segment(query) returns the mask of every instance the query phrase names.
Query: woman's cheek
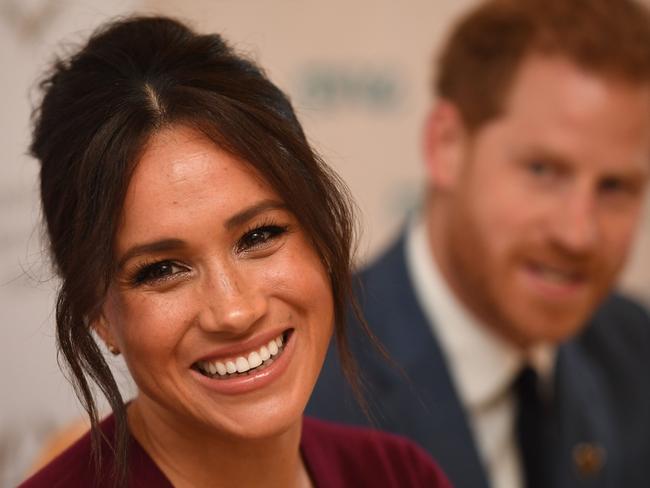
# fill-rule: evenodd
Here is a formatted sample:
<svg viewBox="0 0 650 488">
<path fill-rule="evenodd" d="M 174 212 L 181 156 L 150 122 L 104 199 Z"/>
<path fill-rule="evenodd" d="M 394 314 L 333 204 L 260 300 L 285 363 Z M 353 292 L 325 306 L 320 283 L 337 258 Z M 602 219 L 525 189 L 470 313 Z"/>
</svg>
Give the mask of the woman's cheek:
<svg viewBox="0 0 650 488">
<path fill-rule="evenodd" d="M 295 252 L 286 253 L 272 265 L 264 268 L 264 284 L 269 291 L 274 294 L 284 293 L 301 301 L 308 301 L 315 294 L 320 295 L 330 287 L 324 267 L 315 252 L 309 247 Z"/>
<path fill-rule="evenodd" d="M 176 290 L 163 293 L 149 292 L 131 297 L 123 308 L 122 334 L 128 343 L 127 348 L 146 351 L 160 349 L 166 344 L 174 343 L 169 338 L 182 334 L 195 314 L 194 300 L 189 290 Z"/>
</svg>

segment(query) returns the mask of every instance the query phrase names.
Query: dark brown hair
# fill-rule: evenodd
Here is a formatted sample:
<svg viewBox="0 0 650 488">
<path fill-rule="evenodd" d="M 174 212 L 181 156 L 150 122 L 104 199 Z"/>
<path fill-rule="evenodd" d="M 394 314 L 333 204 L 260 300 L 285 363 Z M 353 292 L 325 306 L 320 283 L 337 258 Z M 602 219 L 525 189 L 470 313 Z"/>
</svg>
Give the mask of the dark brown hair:
<svg viewBox="0 0 650 488">
<path fill-rule="evenodd" d="M 41 85 L 44 99 L 33 115 L 32 154 L 41 162 L 40 181 L 42 205 L 53 263 L 61 280 L 56 309 L 57 344 L 76 391 L 91 420 L 96 466 L 101 464 L 100 436 L 93 383 L 99 387 L 110 403 L 116 419 L 116 438 L 106 440 L 116 456 L 115 484 L 126 485 L 128 436 L 125 409 L 120 392 L 90 329 L 99 312 L 114 271 L 114 236 L 130 177 L 146 142 L 156 130 L 176 124 L 184 124 L 206 135 L 220 147 L 254 167 L 278 193 L 302 225 L 329 272 L 334 301 L 337 343 L 342 365 L 355 391 L 359 392 L 358 375 L 345 340 L 345 308 L 351 297 L 351 255 L 355 229 L 351 201 L 344 183 L 318 158 L 308 143 L 287 97 L 276 87 L 254 63 L 235 53 L 218 34 L 200 35 L 176 20 L 160 17 L 137 17 L 111 22 L 98 29 L 81 49 L 69 57 L 57 60 Z"/>
<path fill-rule="evenodd" d="M 504 105 L 511 84 L 523 60 L 533 53 L 561 55 L 585 69 L 602 75 L 616 77 L 632 83 L 648 83 L 650 79 L 650 15 L 645 7 L 633 0 L 488 0 L 467 14 L 454 28 L 440 55 L 435 87 L 438 96 L 452 102 L 459 110 L 467 129 L 472 133 L 486 122 L 499 115 Z"/>
</svg>

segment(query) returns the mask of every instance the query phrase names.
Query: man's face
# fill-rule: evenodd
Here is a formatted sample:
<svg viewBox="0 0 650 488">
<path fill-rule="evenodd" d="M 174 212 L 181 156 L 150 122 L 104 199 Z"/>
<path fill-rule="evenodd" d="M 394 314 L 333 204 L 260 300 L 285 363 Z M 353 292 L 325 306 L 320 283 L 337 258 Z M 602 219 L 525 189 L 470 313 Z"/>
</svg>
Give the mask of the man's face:
<svg viewBox="0 0 650 488">
<path fill-rule="evenodd" d="M 442 268 L 458 296 L 483 320 L 509 340 L 521 346 L 542 342 L 558 342 L 576 333 L 608 292 L 624 263 L 637 225 L 650 169 L 650 89 L 587 73 L 563 58 L 532 56 L 523 63 L 514 81 L 502 115 L 487 123 L 465 142 L 456 175 L 448 189 L 448 222 L 445 234 Z"/>
</svg>

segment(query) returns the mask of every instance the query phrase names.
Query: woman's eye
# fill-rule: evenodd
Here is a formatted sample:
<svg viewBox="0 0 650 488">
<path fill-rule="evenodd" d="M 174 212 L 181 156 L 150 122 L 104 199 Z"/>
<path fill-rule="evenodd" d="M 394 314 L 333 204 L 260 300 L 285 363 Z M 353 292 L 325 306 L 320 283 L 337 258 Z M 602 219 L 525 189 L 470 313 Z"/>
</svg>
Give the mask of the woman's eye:
<svg viewBox="0 0 650 488">
<path fill-rule="evenodd" d="M 243 252 L 255 250 L 263 247 L 277 237 L 286 232 L 287 227 L 272 225 L 268 225 L 266 226 L 259 227 L 245 233 L 238 242 L 236 248 L 238 252 Z"/>
<path fill-rule="evenodd" d="M 172 261 L 163 261 L 147 265 L 140 269 L 135 276 L 134 280 L 135 284 L 152 283 L 167 279 L 180 273 L 186 272 L 187 268 Z"/>
</svg>

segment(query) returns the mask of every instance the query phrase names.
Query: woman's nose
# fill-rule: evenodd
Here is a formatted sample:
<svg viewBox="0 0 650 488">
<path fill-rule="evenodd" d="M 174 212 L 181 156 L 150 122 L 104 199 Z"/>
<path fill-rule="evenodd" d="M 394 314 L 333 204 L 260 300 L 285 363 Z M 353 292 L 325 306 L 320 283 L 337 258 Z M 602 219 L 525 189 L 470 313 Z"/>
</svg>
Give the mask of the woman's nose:
<svg viewBox="0 0 650 488">
<path fill-rule="evenodd" d="M 242 333 L 257 323 L 267 312 L 267 298 L 259 286 L 259 281 L 249 274 L 244 273 L 234 265 L 213 272 L 204 280 L 202 296 L 205 302 L 198 320 L 200 325 L 206 332 L 228 332 L 237 334 Z"/>
</svg>

